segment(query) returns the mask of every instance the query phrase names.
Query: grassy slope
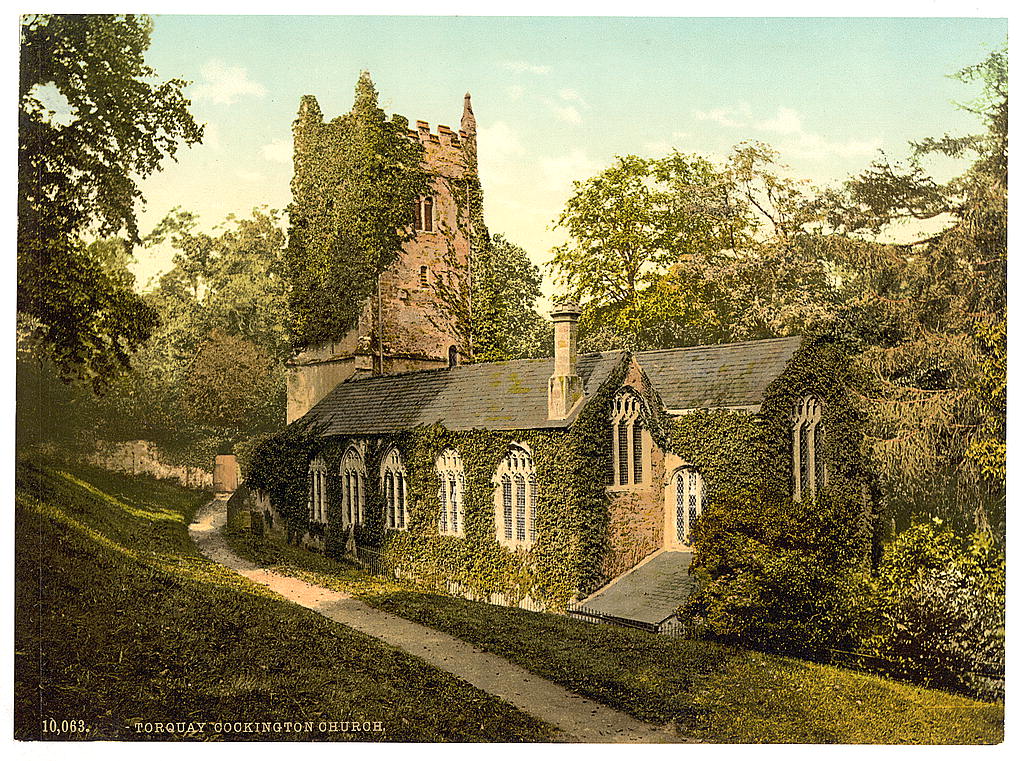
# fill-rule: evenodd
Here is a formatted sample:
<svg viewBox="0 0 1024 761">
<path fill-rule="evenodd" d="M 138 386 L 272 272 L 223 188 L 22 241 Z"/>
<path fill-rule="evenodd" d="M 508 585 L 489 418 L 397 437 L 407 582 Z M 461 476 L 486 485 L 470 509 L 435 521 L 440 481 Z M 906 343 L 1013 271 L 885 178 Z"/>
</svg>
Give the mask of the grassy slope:
<svg viewBox="0 0 1024 761">
<path fill-rule="evenodd" d="M 198 555 L 187 535 L 187 524 L 207 495 L 146 479 L 134 479 L 77 467 L 74 473 L 22 463 L 17 467 L 16 526 L 15 737 L 69 739 L 68 735 L 42 734 L 42 719 L 83 720 L 90 732 L 71 737 L 95 739 L 147 739 L 132 728 L 137 721 L 382 721 L 384 733 L 237 734 L 206 731 L 203 738 L 262 740 L 274 739 L 445 740 L 532 740 L 548 738 L 551 728 L 421 661 L 289 603 Z"/>
<path fill-rule="evenodd" d="M 236 551 L 252 559 L 321 585 L 355 592 L 372 605 L 435 628 L 502 655 L 528 669 L 594 699 L 656 723 L 674 722 L 683 734 L 707 741 L 734 742 L 945 744 L 1001 742 L 1003 729 L 1003 707 L 937 691 L 919 688 L 852 671 L 698 641 L 678 639 L 425 593 L 391 582 L 376 580 L 345 564 L 293 548 L 236 536 L 228 538 Z"/>
</svg>

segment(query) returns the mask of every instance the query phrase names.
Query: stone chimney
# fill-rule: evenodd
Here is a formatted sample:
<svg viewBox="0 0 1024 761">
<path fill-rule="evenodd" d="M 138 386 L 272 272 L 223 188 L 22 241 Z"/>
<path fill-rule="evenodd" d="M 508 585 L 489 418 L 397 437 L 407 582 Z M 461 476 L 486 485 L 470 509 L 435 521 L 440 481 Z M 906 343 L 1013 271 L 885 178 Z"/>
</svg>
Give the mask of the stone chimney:
<svg viewBox="0 0 1024 761">
<path fill-rule="evenodd" d="M 578 305 L 570 301 L 561 301 L 554 306 L 551 316 L 554 323 L 554 343 L 555 347 L 554 372 L 549 381 L 548 418 L 552 420 L 560 420 L 565 419 L 583 394 L 582 380 L 577 373 L 577 326 L 581 312 Z"/>
</svg>

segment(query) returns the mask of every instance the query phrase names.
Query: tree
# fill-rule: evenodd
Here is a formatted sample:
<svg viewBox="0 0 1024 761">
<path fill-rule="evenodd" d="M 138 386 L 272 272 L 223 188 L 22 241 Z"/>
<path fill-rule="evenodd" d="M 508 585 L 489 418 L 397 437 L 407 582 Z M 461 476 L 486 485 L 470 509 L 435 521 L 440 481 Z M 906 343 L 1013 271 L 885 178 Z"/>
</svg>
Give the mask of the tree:
<svg viewBox="0 0 1024 761">
<path fill-rule="evenodd" d="M 408 120 L 395 114 L 390 121 L 378 106 L 376 90 L 368 73 L 362 72 L 356 86 L 354 106 L 349 113 L 324 125 L 317 102 L 311 95 L 303 98 L 295 130 L 295 174 L 292 182 L 293 202 L 288 210 L 291 223 L 286 261 L 290 290 L 291 329 L 295 345 L 303 347 L 342 337 L 354 324 L 364 300 L 373 293 L 379 274 L 394 262 L 404 243 L 414 235 L 412 212 L 414 199 L 428 190 L 428 178 L 421 166 L 423 146 L 407 138 Z"/>
<path fill-rule="evenodd" d="M 983 118 L 985 133 L 959 137 L 930 138 L 914 144 L 908 161 L 895 164 L 884 157 L 840 189 L 821 199 L 834 234 L 824 240 L 851 297 L 834 326 L 861 344 L 860 361 L 875 381 L 864 400 L 874 426 L 869 440 L 877 466 L 903 523 L 915 512 L 941 516 L 963 529 L 1000 530 L 1005 502 L 1007 145 L 1007 61 L 1005 49 L 957 74 L 965 82 L 980 80 L 983 94 L 966 108 Z M 931 154 L 974 160 L 968 172 L 942 185 L 930 179 L 920 163 Z M 939 231 L 898 245 L 878 243 L 876 235 L 910 219 L 942 222 Z"/>
<path fill-rule="evenodd" d="M 573 234 L 573 240 L 557 249 L 551 265 L 561 273 L 561 282 L 584 303 L 580 343 L 590 349 L 659 348 L 799 333 L 827 318 L 834 298 L 828 272 L 810 242 L 815 215 L 811 195 L 803 184 L 786 178 L 773 150 L 759 142 L 737 146 L 724 166 L 716 167 L 706 160 L 674 152 L 660 160 L 628 157 L 577 188 L 559 222 Z"/>
<path fill-rule="evenodd" d="M 607 322 L 610 316 L 624 312 L 638 314 L 641 294 L 670 264 L 685 256 L 722 247 L 734 238 L 743 221 L 722 199 L 722 178 L 706 160 L 674 152 L 664 159 L 647 159 L 631 155 L 617 158 L 614 164 L 591 179 L 573 184 L 575 189 L 557 223 L 568 232 L 571 240 L 555 248 L 549 266 L 557 272 L 559 284 L 585 307 L 581 333 L 593 322 Z M 621 336 L 623 343 L 635 346 L 639 340 L 634 330 Z"/>
<path fill-rule="evenodd" d="M 18 309 L 40 345 L 49 351 L 62 375 L 86 377 L 99 389 L 116 371 L 129 365 L 130 356 L 156 326 L 156 315 L 134 292 L 109 277 L 100 260 L 81 241 L 88 231 L 106 237 L 123 233 L 129 246 L 139 243 L 134 207 L 142 198 L 136 181 L 158 170 L 164 157 L 174 157 L 179 141 L 191 145 L 201 140 L 203 130 L 195 124 L 182 89 L 187 83 L 177 78 L 158 85 L 149 81 L 155 74 L 142 57 L 149 44 L 152 22 L 147 16 L 32 15 L 22 18 L 19 93 L 18 292 Z M 67 112 L 59 114 L 43 105 L 46 91 L 55 92 L 67 102 Z"/>
<path fill-rule="evenodd" d="M 197 232 L 195 215 L 175 208 L 146 238 L 148 245 L 169 241 L 175 251 L 173 268 L 161 276 L 157 286 L 143 296 L 160 317 L 161 325 L 137 354 L 131 371 L 115 381 L 105 398 L 94 403 L 95 429 L 98 436 L 115 440 L 145 438 L 173 448 L 201 449 L 248 439 L 280 424 L 285 417 L 284 362 L 291 352 L 287 328 L 287 299 L 283 258 L 285 237 L 280 216 L 276 211 L 256 209 L 249 219 L 230 218 L 212 234 Z"/>
</svg>

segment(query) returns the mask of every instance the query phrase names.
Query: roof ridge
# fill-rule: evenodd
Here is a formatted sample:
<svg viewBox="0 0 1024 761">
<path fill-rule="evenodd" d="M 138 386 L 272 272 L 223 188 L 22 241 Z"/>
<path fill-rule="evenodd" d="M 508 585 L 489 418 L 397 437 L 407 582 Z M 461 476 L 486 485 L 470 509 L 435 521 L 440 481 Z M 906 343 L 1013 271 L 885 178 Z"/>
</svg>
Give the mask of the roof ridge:
<svg viewBox="0 0 1024 761">
<path fill-rule="evenodd" d="M 793 336 L 786 336 L 758 339 L 750 339 L 745 341 L 711 344 L 704 344 L 689 346 L 658 349 L 653 349 L 635 352 L 639 355 L 674 352 L 730 347 L 735 346 L 743 346 L 762 343 L 787 341 L 796 340 L 803 340 L 803 336 L 799 335 Z"/>
</svg>

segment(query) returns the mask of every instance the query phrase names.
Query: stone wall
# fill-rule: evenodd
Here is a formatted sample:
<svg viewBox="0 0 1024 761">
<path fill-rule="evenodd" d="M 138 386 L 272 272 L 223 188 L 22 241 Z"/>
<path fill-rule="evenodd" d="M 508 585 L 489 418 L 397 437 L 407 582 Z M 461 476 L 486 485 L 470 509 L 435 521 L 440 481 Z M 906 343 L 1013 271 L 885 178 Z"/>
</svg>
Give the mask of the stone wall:
<svg viewBox="0 0 1024 761">
<path fill-rule="evenodd" d="M 641 484 L 608 487 L 609 498 L 608 551 L 602 561 L 601 571 L 606 579 L 613 579 L 633 567 L 647 556 L 663 548 L 665 520 L 665 452 L 654 443 L 649 431 L 643 430 L 643 450 L 645 481 Z M 634 360 L 622 384 L 640 389 L 641 371 Z"/>
<path fill-rule="evenodd" d="M 126 442 L 112 442 L 96 441 L 94 452 L 85 458 L 89 463 L 109 470 L 136 475 L 143 474 L 164 480 L 174 480 L 186 486 L 196 488 L 213 489 L 213 463 L 211 458 L 210 467 L 206 469 L 173 464 L 168 456 L 162 452 L 153 442 L 138 440 Z"/>
</svg>

